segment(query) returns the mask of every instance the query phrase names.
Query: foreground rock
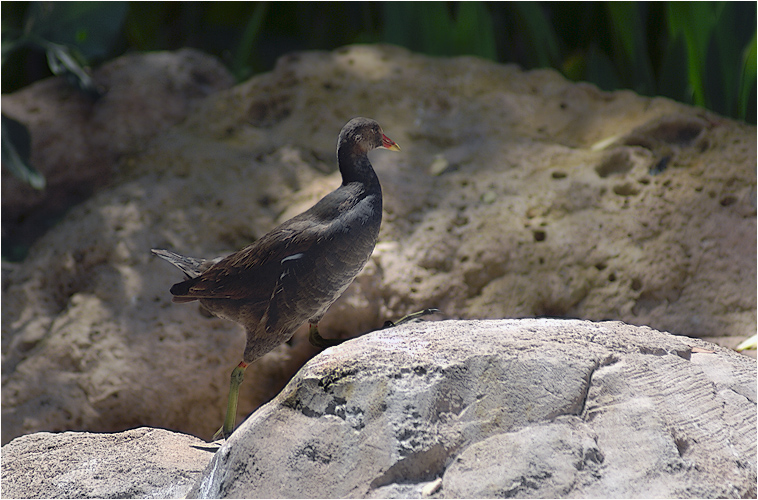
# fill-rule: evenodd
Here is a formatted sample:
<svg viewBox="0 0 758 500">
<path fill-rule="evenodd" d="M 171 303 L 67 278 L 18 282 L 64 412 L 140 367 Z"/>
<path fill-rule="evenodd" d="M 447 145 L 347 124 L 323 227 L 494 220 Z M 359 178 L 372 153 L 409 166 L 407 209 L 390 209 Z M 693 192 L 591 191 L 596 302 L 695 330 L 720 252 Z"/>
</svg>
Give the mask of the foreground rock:
<svg viewBox="0 0 758 500">
<path fill-rule="evenodd" d="M 642 98 L 630 92 L 604 93 L 589 85 L 570 83 L 553 71 L 525 71 L 472 58 L 428 58 L 390 47 L 353 47 L 329 53 L 304 53 L 283 58 L 274 71 L 206 98 L 181 124 L 119 141 L 119 182 L 79 206 L 35 245 L 26 261 L 3 273 L 2 346 L 2 442 L 39 430 L 115 431 L 142 425 L 166 427 L 209 438 L 222 422 L 230 370 L 240 361 L 245 335 L 231 323 L 201 316 L 193 305 L 171 305 L 168 289 L 181 274 L 149 254 L 150 247 L 170 248 L 186 255 L 213 257 L 238 250 L 339 185 L 334 149 L 338 131 L 353 115 L 373 116 L 403 149 L 402 154 L 372 157 L 385 193 L 385 215 L 379 245 L 363 273 L 322 320 L 324 336 L 355 336 L 412 311 L 436 306 L 451 317 L 476 318 L 555 316 L 621 320 L 685 335 L 746 337 L 754 333 L 756 321 L 756 129 L 662 98 Z M 241 389 L 239 420 L 275 395 L 314 352 L 303 329 L 291 341 L 249 367 Z M 128 65 L 113 63 L 112 81 L 129 80 Z"/>
<path fill-rule="evenodd" d="M 710 343 L 619 323 L 546 320 L 525 320 L 428 322 L 376 332 L 326 351 L 309 362 L 274 400 L 251 416 L 220 449 L 191 437 L 159 429 L 141 428 L 118 434 L 40 433 L 18 438 L 2 448 L 2 497 L 30 498 L 173 498 L 185 496 L 259 498 L 273 497 L 466 498 L 470 497 L 595 498 L 667 497 L 735 498 L 756 496 L 756 362 Z"/>
<path fill-rule="evenodd" d="M 208 448 L 205 442 L 193 437 L 159 429 L 140 428 L 116 434 L 98 434 L 79 432 L 68 432 L 59 434 L 39 433 L 19 438 L 2 447 L 2 498 L 184 498 L 195 480 L 211 458 L 215 448 Z"/>
<path fill-rule="evenodd" d="M 310 361 L 272 402 L 255 412 L 218 451 L 189 496 L 257 498 L 419 497 L 432 493 L 438 498 L 515 497 L 552 498 L 575 497 L 703 497 L 754 497 L 756 493 L 756 362 L 706 342 L 612 322 L 544 320 L 438 322 L 404 326 L 371 334 L 328 350 Z"/>
</svg>

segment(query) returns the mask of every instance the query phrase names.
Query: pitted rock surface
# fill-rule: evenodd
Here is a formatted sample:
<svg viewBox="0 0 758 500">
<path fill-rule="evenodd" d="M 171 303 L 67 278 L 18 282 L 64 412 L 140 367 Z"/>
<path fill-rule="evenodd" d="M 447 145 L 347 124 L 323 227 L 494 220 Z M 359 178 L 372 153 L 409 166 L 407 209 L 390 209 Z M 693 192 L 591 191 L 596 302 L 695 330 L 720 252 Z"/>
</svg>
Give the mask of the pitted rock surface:
<svg viewBox="0 0 758 500">
<path fill-rule="evenodd" d="M 430 306 L 439 308 L 452 318 L 573 317 L 594 320 L 614 319 L 689 336 L 744 338 L 756 332 L 756 128 L 662 98 L 641 97 L 629 91 L 603 92 L 590 85 L 572 83 L 550 70 L 528 71 L 467 57 L 449 59 L 426 57 L 393 47 L 357 46 L 330 52 L 301 53 L 282 58 L 273 71 L 232 87 L 194 100 L 179 123 L 159 125 L 149 135 L 123 127 L 107 158 L 117 158 L 118 175 L 39 239 L 24 262 L 3 268 L 2 361 L 2 442 L 30 432 L 68 430 L 115 431 L 142 425 L 166 427 L 209 438 L 222 422 L 229 374 L 241 358 L 245 334 L 230 322 L 203 317 L 193 305 L 171 305 L 168 288 L 182 276 L 149 254 L 149 248 L 168 248 L 188 256 L 211 257 L 237 251 L 339 185 L 334 154 L 336 132 L 354 115 L 374 117 L 404 151 L 371 158 L 383 186 L 385 214 L 377 250 L 362 273 L 319 325 L 325 337 L 353 337 L 381 326 L 383 322 Z M 249 367 L 241 391 L 238 421 L 275 395 L 314 352 L 303 328 L 291 341 Z M 130 123 L 140 107 L 116 105 L 104 121 Z M 129 65 L 114 60 L 107 74 L 112 82 L 129 81 Z M 3 96 L 3 110 L 34 103 L 27 93 Z M 81 148 L 68 146 L 71 162 L 80 162 Z"/>
</svg>

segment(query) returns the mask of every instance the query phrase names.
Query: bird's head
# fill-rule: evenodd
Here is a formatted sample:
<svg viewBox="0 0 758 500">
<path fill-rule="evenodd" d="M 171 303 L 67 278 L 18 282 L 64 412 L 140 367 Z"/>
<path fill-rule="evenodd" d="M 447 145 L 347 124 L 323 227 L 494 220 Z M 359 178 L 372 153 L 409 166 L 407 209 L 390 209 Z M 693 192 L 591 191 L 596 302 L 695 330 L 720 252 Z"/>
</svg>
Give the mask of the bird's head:
<svg viewBox="0 0 758 500">
<path fill-rule="evenodd" d="M 374 119 L 359 117 L 351 120 L 344 126 L 339 136 L 337 149 L 339 150 L 346 146 L 353 154 L 365 154 L 374 149 L 378 148 L 382 148 L 394 151 L 400 151 L 400 147 L 392 140 L 384 134 L 381 127 Z"/>
</svg>

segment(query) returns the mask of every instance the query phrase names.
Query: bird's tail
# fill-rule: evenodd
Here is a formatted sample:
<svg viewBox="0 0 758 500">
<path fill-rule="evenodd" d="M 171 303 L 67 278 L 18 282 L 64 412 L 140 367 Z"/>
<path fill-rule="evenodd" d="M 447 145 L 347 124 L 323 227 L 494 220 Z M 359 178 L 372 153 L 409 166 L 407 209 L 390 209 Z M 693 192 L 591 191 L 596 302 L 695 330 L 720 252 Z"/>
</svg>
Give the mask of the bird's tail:
<svg viewBox="0 0 758 500">
<path fill-rule="evenodd" d="M 217 259 L 211 260 L 184 256 L 167 250 L 159 249 L 151 249 L 151 252 L 156 255 L 169 262 L 178 268 L 189 278 L 196 278 L 212 265 Z"/>
</svg>

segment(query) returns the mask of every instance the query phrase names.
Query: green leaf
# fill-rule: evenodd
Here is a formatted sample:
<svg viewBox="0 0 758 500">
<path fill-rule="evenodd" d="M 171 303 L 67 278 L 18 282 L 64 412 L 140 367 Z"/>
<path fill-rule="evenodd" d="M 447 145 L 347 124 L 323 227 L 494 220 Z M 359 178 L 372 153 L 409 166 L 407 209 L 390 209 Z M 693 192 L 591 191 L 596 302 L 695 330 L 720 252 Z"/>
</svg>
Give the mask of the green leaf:
<svg viewBox="0 0 758 500">
<path fill-rule="evenodd" d="M 453 45 L 457 54 L 466 54 L 478 56 L 492 60 L 496 60 L 496 47 L 492 20 L 489 12 L 483 2 L 461 2 L 459 8 L 453 32 Z"/>
<path fill-rule="evenodd" d="M 95 98 L 100 97 L 101 93 L 90 76 L 85 69 L 79 64 L 78 59 L 72 52 L 71 48 L 61 45 L 50 43 L 45 43 L 44 46 L 46 53 L 49 67 L 54 74 L 65 76 L 69 81 L 73 85 L 83 92 Z"/>
<path fill-rule="evenodd" d="M 610 59 L 607 54 L 600 50 L 593 44 L 589 49 L 586 58 L 586 76 L 588 80 L 594 83 L 603 90 L 611 90 L 621 88 L 620 80 L 613 63 Z"/>
<path fill-rule="evenodd" d="M 20 48 L 25 45 L 26 41 L 20 38 L 13 39 L 9 38 L 10 39 L 2 39 L 2 63 L 5 63 L 9 55 Z"/>
<path fill-rule="evenodd" d="M 534 51 L 537 62 L 536 67 L 548 67 L 557 65 L 561 59 L 558 40 L 553 26 L 544 14 L 540 4 L 533 2 L 515 2 L 512 6 L 516 12 L 519 19 L 530 41 L 530 47 Z"/>
<path fill-rule="evenodd" d="M 3 114 L 1 135 L 2 141 L 2 164 L 7 168 L 17 177 L 30 185 L 36 189 L 44 189 L 46 183 L 43 175 L 30 165 L 29 161 L 31 146 L 31 140 L 29 132 L 24 125 L 17 121 L 10 118 Z"/>
<path fill-rule="evenodd" d="M 686 75 L 688 70 L 685 42 L 683 37 L 678 37 L 669 42 L 665 49 L 661 60 L 657 84 L 657 94 L 663 96 L 689 103 L 693 102 L 691 92 L 688 91 L 689 87 Z"/>
<path fill-rule="evenodd" d="M 757 74 L 756 61 L 758 56 L 756 48 L 756 33 L 754 32 L 750 41 L 743 50 L 742 55 L 743 61 L 740 78 L 738 104 L 738 117 L 744 120 L 747 114 L 747 108 L 751 93 L 755 91 Z"/>
<path fill-rule="evenodd" d="M 236 52 L 232 70 L 239 82 L 250 76 L 252 72 L 251 59 L 255 42 L 261 31 L 268 7 L 268 2 L 257 2 L 255 6 L 252 14 L 246 25 Z"/>
<path fill-rule="evenodd" d="M 382 4 L 383 24 L 383 38 L 385 42 L 405 47 L 412 50 L 415 49 L 414 44 L 413 35 L 417 33 L 418 28 L 414 26 L 416 9 L 414 2 L 386 2 Z"/>
<path fill-rule="evenodd" d="M 716 18 L 708 48 L 707 59 L 704 66 L 708 69 L 704 77 L 706 107 L 720 113 L 732 116 L 736 116 L 738 93 L 739 69 L 741 65 L 741 50 L 746 40 L 738 41 L 735 28 L 738 14 L 734 3 L 718 3 L 715 10 Z"/>
<path fill-rule="evenodd" d="M 688 81 L 694 103 L 700 106 L 706 106 L 704 83 L 705 62 L 707 57 L 708 45 L 712 32 L 717 20 L 717 6 L 710 2 L 668 2 L 667 7 L 670 32 L 673 38 L 684 36 L 687 53 Z"/>
<path fill-rule="evenodd" d="M 421 50 L 427 54 L 443 56 L 452 54 L 452 32 L 454 27 L 447 9 L 447 5 L 443 2 L 431 1 L 429 2 L 421 2 L 416 4 L 421 31 Z"/>
<path fill-rule="evenodd" d="M 446 2 L 388 2 L 383 4 L 384 28 L 384 41 L 402 46 L 431 55 L 447 56 L 469 54 L 491 59 L 496 59 L 496 49 L 493 22 L 488 9 L 483 2 L 460 2 L 455 18 L 453 18 Z"/>
<path fill-rule="evenodd" d="M 616 58 L 617 67 L 626 75 L 626 81 L 638 92 L 650 95 L 654 94 L 655 90 L 652 66 L 648 53 L 646 38 L 646 27 L 641 15 L 641 4 L 634 2 L 608 2 L 606 4 L 613 28 L 615 36 L 618 41 L 620 56 Z"/>
<path fill-rule="evenodd" d="M 635 3 L 629 2 L 610 2 L 606 4 L 612 23 L 616 37 L 622 46 L 625 57 L 634 62 L 637 57 L 637 50 L 640 45 L 638 37 L 635 35 L 640 34 L 644 43 L 644 31 L 640 33 L 640 29 L 644 29 Z"/>
<path fill-rule="evenodd" d="M 56 2 L 44 1 L 40 2 L 30 2 L 25 21 L 25 32 L 33 38 L 40 38 L 56 44 L 75 47 L 89 61 L 103 58 L 109 53 L 119 34 L 127 13 L 128 3 L 119 1 L 109 2 L 94 1 Z"/>
</svg>

